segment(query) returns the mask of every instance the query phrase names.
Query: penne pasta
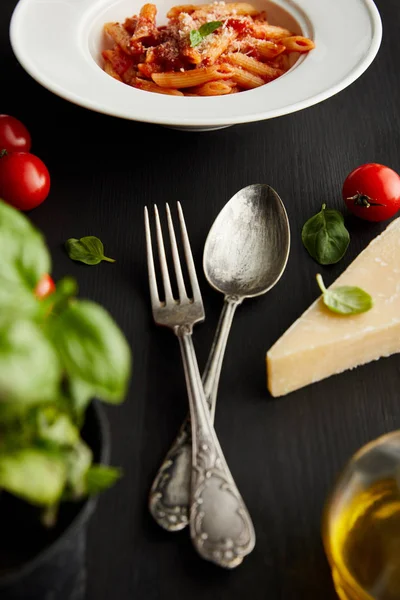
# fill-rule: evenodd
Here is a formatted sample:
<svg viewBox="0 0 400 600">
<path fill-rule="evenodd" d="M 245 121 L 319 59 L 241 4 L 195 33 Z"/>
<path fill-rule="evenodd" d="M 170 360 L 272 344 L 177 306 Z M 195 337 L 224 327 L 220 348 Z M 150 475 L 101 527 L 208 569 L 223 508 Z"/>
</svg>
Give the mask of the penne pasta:
<svg viewBox="0 0 400 600">
<path fill-rule="evenodd" d="M 265 84 L 265 81 L 261 77 L 243 69 L 240 67 L 235 67 L 232 76 L 232 80 L 240 86 L 245 89 L 251 89 L 259 87 Z"/>
<path fill-rule="evenodd" d="M 133 35 L 137 26 L 138 18 L 139 17 L 134 16 L 133 17 L 129 17 L 124 21 L 123 26 L 126 30 L 131 36 Z"/>
<path fill-rule="evenodd" d="M 114 50 L 104 50 L 102 54 L 107 64 L 107 61 L 111 66 L 113 71 L 126 83 L 130 84 L 132 80 L 136 75 L 136 71 L 135 66 L 131 57 L 130 57 L 121 50 L 119 46 Z"/>
<path fill-rule="evenodd" d="M 188 63 L 196 65 L 201 64 L 202 60 L 202 56 L 201 55 L 196 49 L 189 46 L 187 46 L 182 49 L 182 55 L 184 58 Z"/>
<path fill-rule="evenodd" d="M 151 44 L 156 41 L 158 33 L 156 25 L 156 19 L 157 9 L 154 4 L 145 4 L 141 9 L 135 30 L 131 38 L 131 42 L 138 41 L 146 41 Z"/>
<path fill-rule="evenodd" d="M 157 11 L 156 5 L 150 3 L 146 3 L 142 8 L 139 15 L 139 23 L 141 19 L 150 21 L 151 23 L 155 25 L 155 22 Z"/>
<path fill-rule="evenodd" d="M 250 17 L 254 17 L 260 14 L 260 10 L 251 4 L 249 4 L 246 2 L 232 2 L 225 5 L 225 9 L 228 14 L 240 15 L 244 15 Z M 211 11 L 213 5 L 211 3 Z M 264 17 L 265 19 L 265 13 L 263 13 Z"/>
<path fill-rule="evenodd" d="M 290 69 L 291 65 L 290 60 L 290 55 L 288 54 L 280 54 L 280 55 L 276 57 L 273 61 L 270 61 L 270 65 L 285 72 Z"/>
<path fill-rule="evenodd" d="M 269 40 L 256 40 L 256 47 L 260 55 L 265 59 L 269 60 L 274 58 L 280 54 L 285 51 L 286 47 L 280 40 L 276 42 Z"/>
<path fill-rule="evenodd" d="M 125 28 L 121 24 L 117 23 L 106 23 L 104 27 L 104 31 L 112 38 L 116 45 L 120 47 L 125 53 L 130 54 L 131 50 L 130 45 L 131 37 Z"/>
<path fill-rule="evenodd" d="M 260 14 L 260 10 L 248 3 L 215 3 L 217 4 L 187 5 L 175 6 L 168 11 L 167 16 L 170 19 L 176 18 L 179 14 L 184 13 L 191 14 L 197 11 L 204 11 L 212 14 L 217 13 L 226 14 L 224 15 L 231 14 L 238 15 L 255 16 Z M 262 13 L 264 17 L 264 19 L 266 14 Z"/>
<path fill-rule="evenodd" d="M 294 34 L 287 29 L 280 27 L 262 23 L 255 23 L 252 28 L 254 37 L 259 39 L 280 40 L 283 38 L 292 36 Z"/>
<path fill-rule="evenodd" d="M 237 36 L 237 32 L 233 31 L 223 35 L 214 36 L 214 38 L 204 51 L 202 57 L 202 61 L 207 65 L 213 65 L 222 54 L 226 51 L 233 41 Z"/>
<path fill-rule="evenodd" d="M 214 66 L 180 72 L 155 73 L 151 76 L 154 82 L 161 87 L 178 89 L 198 86 L 207 82 L 219 79 L 228 79 L 231 73 L 230 69 L 220 69 L 218 65 L 214 65 Z"/>
<path fill-rule="evenodd" d="M 214 81 L 208 82 L 204 84 L 193 89 L 193 94 L 200 96 L 211 96 L 226 95 L 232 93 L 232 87 L 236 87 L 235 86 L 234 82 L 222 81 Z"/>
<path fill-rule="evenodd" d="M 199 6 L 193 5 L 180 5 L 173 7 L 168 11 L 167 16 L 168 19 L 174 19 L 178 17 L 181 13 L 191 14 L 199 8 Z"/>
<path fill-rule="evenodd" d="M 104 69 L 107 74 L 111 76 L 117 80 L 121 82 L 123 81 L 122 79 L 114 69 L 110 61 L 109 60 L 105 60 Z"/>
<path fill-rule="evenodd" d="M 135 87 L 142 90 L 149 91 L 160 94 L 179 96 L 183 96 L 183 93 L 176 89 L 163 88 L 150 81 L 143 79 L 137 78 L 136 81 Z"/>
<path fill-rule="evenodd" d="M 273 79 L 283 74 L 281 70 L 273 67 L 265 63 L 263 63 L 253 58 L 241 53 L 237 52 L 237 53 L 228 54 L 226 58 L 231 64 L 239 66 L 253 74 L 268 78 L 269 79 Z"/>
<path fill-rule="evenodd" d="M 160 72 L 162 68 L 158 65 L 154 63 L 139 63 L 137 67 L 139 73 L 141 77 L 146 77 L 147 79 L 151 79 L 152 74 L 156 72 Z"/>
<path fill-rule="evenodd" d="M 309 39 L 302 36 L 289 36 L 291 37 L 282 38 L 281 42 L 285 47 L 287 52 L 297 52 L 301 53 L 308 52 L 314 48 L 315 44 Z"/>
<path fill-rule="evenodd" d="M 279 77 L 291 68 L 301 53 L 307 53 L 315 47 L 313 41 L 277 25 L 269 25 L 266 14 L 250 3 L 217 1 L 213 3 L 180 5 L 172 7 L 168 13 L 168 23 L 158 28 L 156 22 L 157 8 L 155 4 L 149 3 L 143 5 L 139 14 L 126 18 L 123 23 L 105 23 L 104 30 L 115 46 L 102 52 L 104 71 L 116 80 L 145 91 L 174 96 L 224 96 L 262 86 Z"/>
</svg>

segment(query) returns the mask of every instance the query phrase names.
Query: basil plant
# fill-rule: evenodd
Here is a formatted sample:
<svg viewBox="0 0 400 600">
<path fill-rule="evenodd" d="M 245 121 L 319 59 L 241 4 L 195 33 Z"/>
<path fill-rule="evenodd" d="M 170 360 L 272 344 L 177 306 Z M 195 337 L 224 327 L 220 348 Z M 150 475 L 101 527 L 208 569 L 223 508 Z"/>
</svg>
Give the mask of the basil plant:
<svg viewBox="0 0 400 600">
<path fill-rule="evenodd" d="M 43 298 L 37 293 L 39 281 L 51 271 L 51 259 L 43 238 L 26 217 L 0 199 L 0 492 L 5 491 L 43 509 L 43 519 L 49 526 L 55 521 L 59 504 L 65 500 L 78 500 L 106 489 L 118 479 L 120 472 L 115 468 L 93 464 L 92 451 L 80 435 L 88 404 L 95 397 L 105 402 L 117 404 L 123 401 L 129 381 L 131 364 L 130 348 L 123 334 L 106 310 L 94 302 L 78 299 L 76 281 L 68 277 L 58 281 L 55 290 Z"/>
</svg>

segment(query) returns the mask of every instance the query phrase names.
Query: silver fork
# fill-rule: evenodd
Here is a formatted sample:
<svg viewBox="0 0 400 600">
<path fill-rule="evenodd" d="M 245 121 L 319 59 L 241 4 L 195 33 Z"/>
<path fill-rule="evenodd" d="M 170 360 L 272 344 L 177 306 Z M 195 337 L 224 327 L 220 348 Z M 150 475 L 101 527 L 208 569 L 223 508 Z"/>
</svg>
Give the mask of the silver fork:
<svg viewBox="0 0 400 600">
<path fill-rule="evenodd" d="M 192 290 L 192 299 L 187 296 L 171 214 L 168 204 L 166 208 L 169 233 L 179 300 L 173 298 L 158 209 L 154 206 L 157 244 L 165 298 L 164 302 L 160 301 L 156 279 L 148 211 L 145 206 L 145 223 L 148 267 L 151 303 L 154 320 L 157 324 L 171 328 L 179 340 L 184 368 L 189 403 L 192 435 L 192 456 L 190 514 L 190 531 L 193 544 L 202 557 L 226 568 L 233 568 L 239 565 L 245 556 L 252 551 L 255 543 L 255 536 L 252 521 L 227 465 L 212 423 L 202 384 L 192 339 L 193 325 L 204 320 L 205 316 L 202 300 L 181 205 L 178 202 L 178 213 L 186 264 Z"/>
</svg>

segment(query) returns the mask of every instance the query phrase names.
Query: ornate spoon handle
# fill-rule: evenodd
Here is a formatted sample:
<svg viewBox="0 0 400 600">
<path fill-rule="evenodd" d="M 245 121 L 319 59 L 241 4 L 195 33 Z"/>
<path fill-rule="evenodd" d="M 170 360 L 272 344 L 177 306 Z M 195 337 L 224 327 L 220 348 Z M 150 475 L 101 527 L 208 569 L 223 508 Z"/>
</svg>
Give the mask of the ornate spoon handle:
<svg viewBox="0 0 400 600">
<path fill-rule="evenodd" d="M 158 472 L 151 488 L 149 499 L 149 508 L 152 515 L 158 524 L 168 531 L 177 531 L 183 529 L 189 522 L 190 491 L 192 462 L 192 441 L 189 415 L 181 427 L 174 442 L 166 456 Z M 226 346 L 235 311 L 242 299 L 232 296 L 226 296 L 208 359 L 202 378 L 205 397 L 210 409 L 211 421 L 214 421 L 216 403 L 219 380 Z"/>
<path fill-rule="evenodd" d="M 255 544 L 255 535 L 253 525 L 248 511 L 231 475 L 213 427 L 199 372 L 191 335 L 178 329 L 177 333 L 180 343 L 189 401 L 192 430 L 192 467 L 191 490 L 190 527 L 192 541 L 199 554 L 204 558 L 226 568 L 233 568 L 239 565 L 247 554 L 251 552 Z"/>
</svg>

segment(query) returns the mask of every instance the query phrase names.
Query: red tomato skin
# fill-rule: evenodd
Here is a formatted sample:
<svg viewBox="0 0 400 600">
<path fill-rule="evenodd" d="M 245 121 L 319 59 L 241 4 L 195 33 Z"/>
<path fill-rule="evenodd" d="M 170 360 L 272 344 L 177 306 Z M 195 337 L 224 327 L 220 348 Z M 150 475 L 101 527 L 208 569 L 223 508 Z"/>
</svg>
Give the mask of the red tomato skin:
<svg viewBox="0 0 400 600">
<path fill-rule="evenodd" d="M 45 200 L 49 193 L 50 189 L 50 176 L 47 168 L 43 162 L 39 158 L 32 154 L 23 152 L 15 152 L 4 155 L 0 160 L 0 197 L 5 201 L 21 211 L 31 210 L 39 205 Z"/>
<path fill-rule="evenodd" d="M 56 288 L 55 282 L 49 274 L 46 274 L 41 277 L 35 288 L 34 293 L 37 298 L 41 299 L 45 298 L 55 292 Z"/>
<path fill-rule="evenodd" d="M 0 114 L 0 151 L 4 149 L 8 152 L 20 151 L 29 152 L 31 148 L 31 137 L 29 132 L 23 123 L 14 117 L 6 115 Z"/>
<path fill-rule="evenodd" d="M 387 220 L 396 214 L 400 207 L 400 177 L 398 173 L 386 166 L 376 163 L 367 163 L 357 168 L 349 174 L 344 183 L 342 192 L 343 198 L 349 210 L 355 215 L 365 220 L 377 222 Z M 356 205 L 354 197 L 358 195 L 367 196 L 370 202 L 382 206 L 374 206 L 372 203 L 369 207 Z"/>
</svg>

